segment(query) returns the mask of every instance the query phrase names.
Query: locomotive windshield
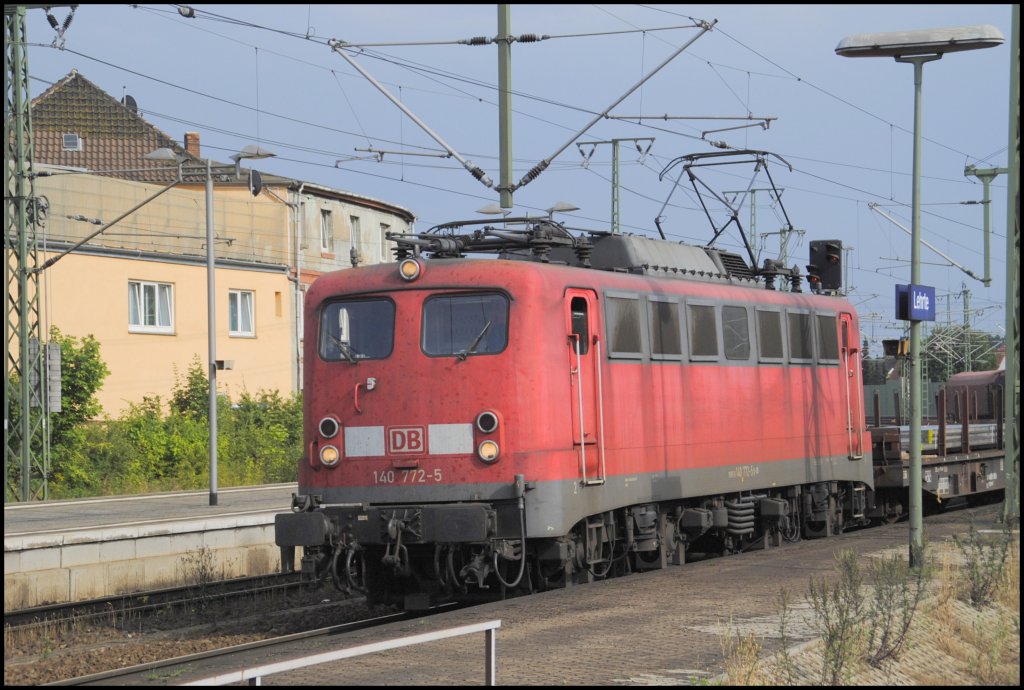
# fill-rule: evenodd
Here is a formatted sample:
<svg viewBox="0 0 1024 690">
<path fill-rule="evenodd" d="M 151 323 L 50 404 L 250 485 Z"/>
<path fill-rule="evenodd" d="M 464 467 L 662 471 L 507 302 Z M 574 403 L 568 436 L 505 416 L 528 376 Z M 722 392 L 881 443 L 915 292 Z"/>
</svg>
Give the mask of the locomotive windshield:
<svg viewBox="0 0 1024 690">
<path fill-rule="evenodd" d="M 321 312 L 319 349 L 322 359 L 330 361 L 348 361 L 353 363 L 363 359 L 381 359 L 391 355 L 393 344 L 395 305 L 391 300 L 379 298 L 334 302 L 326 304 Z"/>
<path fill-rule="evenodd" d="M 422 348 L 427 355 L 438 356 L 457 356 L 464 359 L 467 355 L 491 354 L 503 351 L 507 343 L 508 297 L 499 293 L 464 295 L 439 295 L 428 298 L 423 305 Z"/>
</svg>

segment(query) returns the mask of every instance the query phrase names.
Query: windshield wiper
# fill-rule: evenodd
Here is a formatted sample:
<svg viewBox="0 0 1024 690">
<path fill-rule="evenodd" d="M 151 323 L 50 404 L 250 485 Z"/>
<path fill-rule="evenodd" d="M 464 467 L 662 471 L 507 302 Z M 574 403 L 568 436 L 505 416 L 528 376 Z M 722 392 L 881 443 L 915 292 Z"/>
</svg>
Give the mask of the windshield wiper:
<svg viewBox="0 0 1024 690">
<path fill-rule="evenodd" d="M 457 355 L 460 361 L 464 361 L 469 354 L 474 354 L 482 339 L 490 327 L 492 323 L 489 319 L 486 323 L 481 331 L 468 348 L 458 353 Z"/>
<path fill-rule="evenodd" d="M 328 332 L 326 334 L 331 341 L 335 344 L 338 349 L 341 356 L 353 365 L 359 363 L 355 355 L 356 354 L 349 344 L 343 341 L 338 336 Z"/>
</svg>

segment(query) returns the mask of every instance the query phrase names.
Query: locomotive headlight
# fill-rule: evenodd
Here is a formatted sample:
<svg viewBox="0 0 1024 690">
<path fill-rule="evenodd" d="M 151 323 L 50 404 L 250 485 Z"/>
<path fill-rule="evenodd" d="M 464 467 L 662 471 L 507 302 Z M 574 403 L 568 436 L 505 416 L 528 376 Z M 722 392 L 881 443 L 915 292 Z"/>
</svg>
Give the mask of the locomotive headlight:
<svg viewBox="0 0 1024 690">
<path fill-rule="evenodd" d="M 324 417 L 319 424 L 319 433 L 325 438 L 332 438 L 338 433 L 340 426 L 339 421 L 332 417 Z"/>
<path fill-rule="evenodd" d="M 399 265 L 399 271 L 402 278 L 407 281 L 412 281 L 419 277 L 422 271 L 422 267 L 416 259 L 406 258 Z"/>
<path fill-rule="evenodd" d="M 495 413 L 488 411 L 484 411 L 479 414 L 476 419 L 476 427 L 483 433 L 489 434 L 495 431 L 498 426 L 498 419 Z"/>
<path fill-rule="evenodd" d="M 494 440 L 485 440 L 479 444 L 477 452 L 481 460 L 487 463 L 493 463 L 499 458 L 499 446 Z"/>
<path fill-rule="evenodd" d="M 320 459 L 323 464 L 328 467 L 332 467 L 338 462 L 340 455 L 338 450 L 335 446 L 327 445 L 320 448 Z"/>
</svg>

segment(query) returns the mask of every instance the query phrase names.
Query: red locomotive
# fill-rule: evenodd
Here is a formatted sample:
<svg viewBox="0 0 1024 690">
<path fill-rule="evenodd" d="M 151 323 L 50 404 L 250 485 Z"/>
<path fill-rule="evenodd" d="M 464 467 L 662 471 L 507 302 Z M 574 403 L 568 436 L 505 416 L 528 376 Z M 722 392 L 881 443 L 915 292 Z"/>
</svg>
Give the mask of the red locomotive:
<svg viewBox="0 0 1024 690">
<path fill-rule="evenodd" d="M 413 607 L 429 599 L 503 595 L 544 589 L 683 562 L 690 557 L 778 545 L 801 536 L 825 536 L 868 521 L 873 485 L 870 439 L 866 436 L 857 313 L 844 298 L 802 291 L 797 270 L 755 269 L 731 252 L 628 235 L 569 231 L 555 221 L 524 218 L 521 232 L 461 222 L 420 234 L 395 236 L 398 262 L 326 273 L 309 289 L 305 305 L 305 451 L 291 513 L 277 516 L 276 535 L 285 568 L 293 565 L 295 546 L 303 546 L 302 571 L 318 577 L 330 573 L 338 587 L 365 589 L 372 601 L 393 601 Z"/>
</svg>

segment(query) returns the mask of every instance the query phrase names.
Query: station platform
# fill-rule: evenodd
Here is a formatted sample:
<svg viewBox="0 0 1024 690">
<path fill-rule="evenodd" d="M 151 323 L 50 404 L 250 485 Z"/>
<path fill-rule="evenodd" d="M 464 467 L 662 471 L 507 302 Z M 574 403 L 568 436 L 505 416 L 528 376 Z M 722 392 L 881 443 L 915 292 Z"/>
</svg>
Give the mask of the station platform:
<svg viewBox="0 0 1024 690">
<path fill-rule="evenodd" d="M 210 506 L 210 491 L 179 492 L 76 500 L 5 504 L 4 509 L 4 612 L 53 603 L 66 603 L 188 583 L 189 570 L 199 566 L 209 569 L 217 579 L 273 573 L 280 570 L 280 553 L 274 542 L 274 515 L 288 511 L 296 485 L 290 484 L 218 489 L 216 506 Z"/>
</svg>

